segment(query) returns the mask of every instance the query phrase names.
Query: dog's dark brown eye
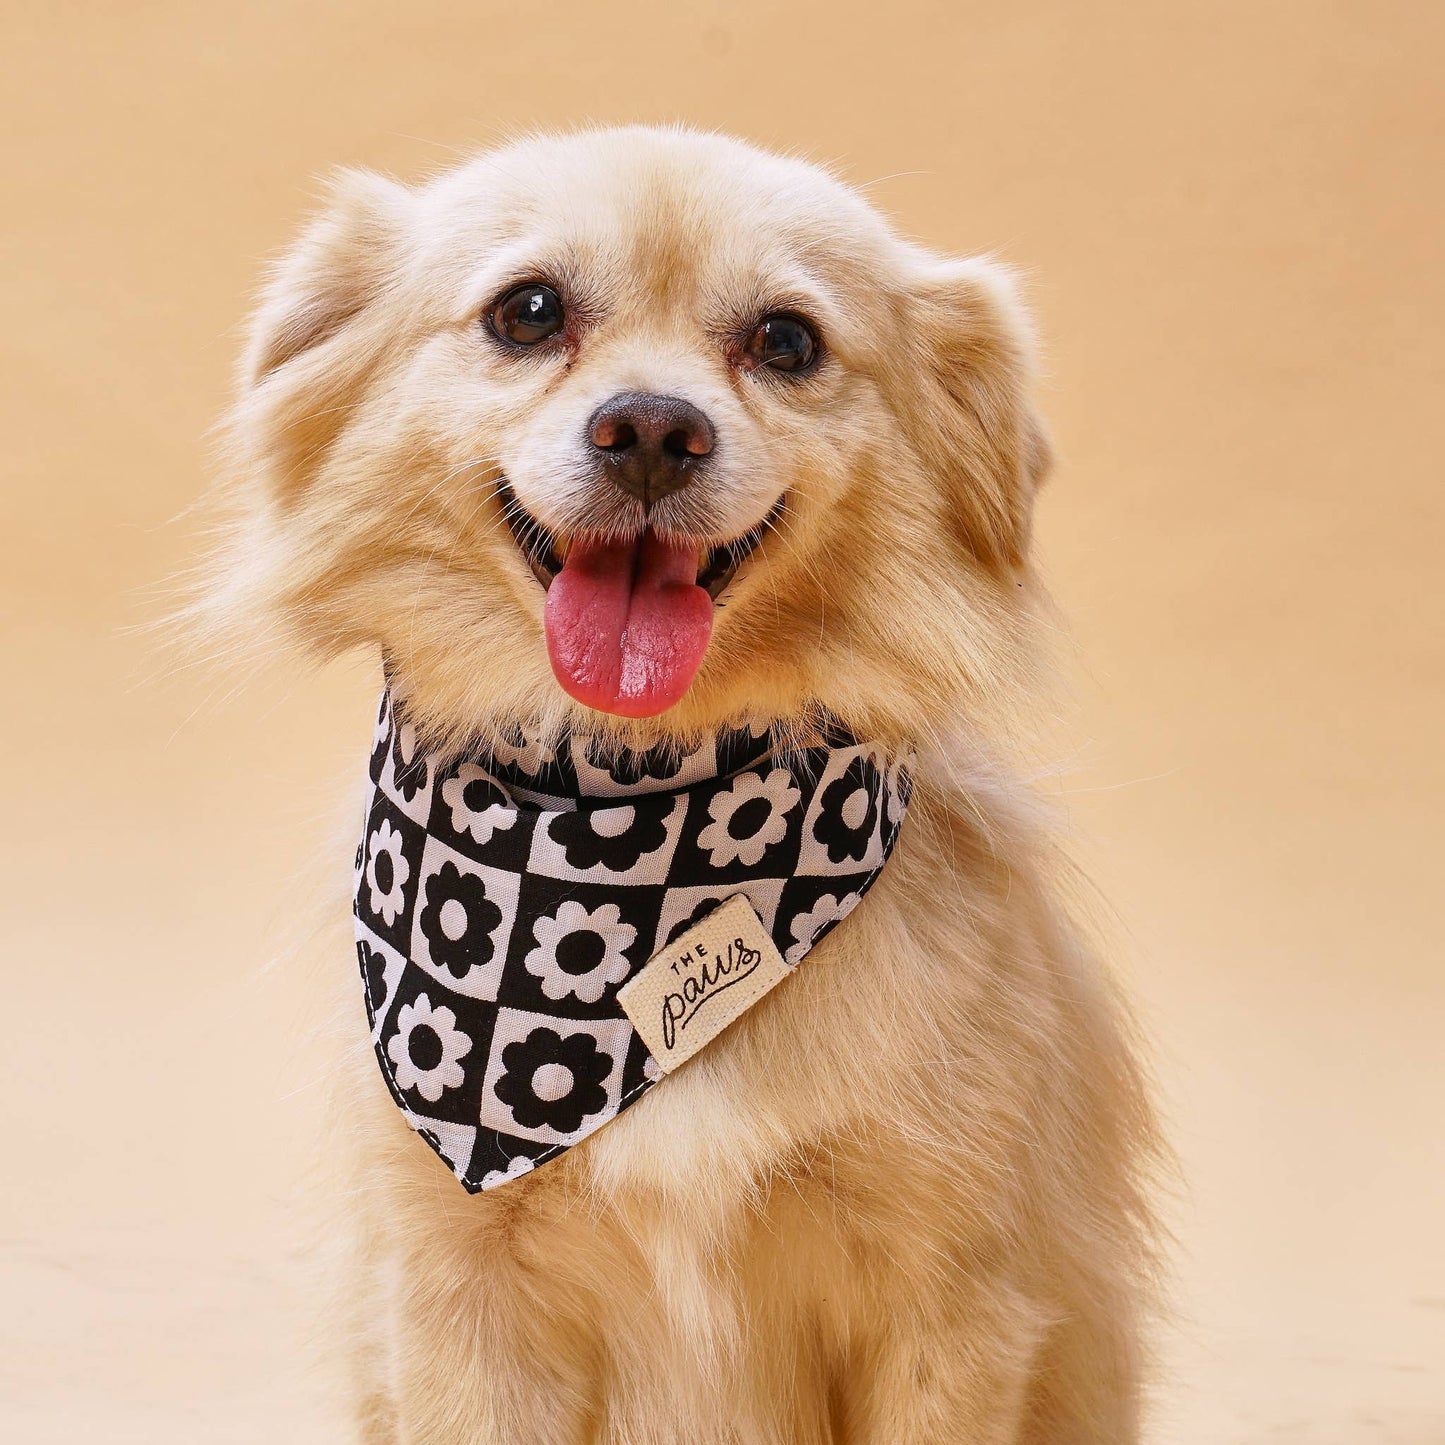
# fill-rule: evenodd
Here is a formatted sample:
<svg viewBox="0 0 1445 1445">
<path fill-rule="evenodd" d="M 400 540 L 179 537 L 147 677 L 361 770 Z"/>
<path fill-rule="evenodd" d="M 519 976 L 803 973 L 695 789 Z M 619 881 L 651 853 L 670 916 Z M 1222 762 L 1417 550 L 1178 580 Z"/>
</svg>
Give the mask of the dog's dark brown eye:
<svg viewBox="0 0 1445 1445">
<path fill-rule="evenodd" d="M 562 329 L 565 317 L 561 300 L 555 291 L 545 285 L 527 284 L 513 288 L 503 296 L 491 312 L 491 326 L 500 337 L 517 345 L 529 346 L 547 339 Z"/>
<path fill-rule="evenodd" d="M 795 315 L 778 313 L 763 318 L 749 339 L 745 349 L 746 356 L 753 367 L 765 366 L 778 371 L 793 373 L 804 371 L 814 364 L 818 349 L 817 339 L 807 324 Z"/>
</svg>

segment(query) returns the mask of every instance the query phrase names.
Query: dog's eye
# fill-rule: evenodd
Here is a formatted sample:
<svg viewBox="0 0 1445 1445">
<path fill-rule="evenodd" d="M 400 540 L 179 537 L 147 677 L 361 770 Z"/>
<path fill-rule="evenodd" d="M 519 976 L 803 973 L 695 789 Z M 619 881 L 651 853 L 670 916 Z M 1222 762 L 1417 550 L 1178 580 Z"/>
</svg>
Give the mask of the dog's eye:
<svg viewBox="0 0 1445 1445">
<path fill-rule="evenodd" d="M 817 339 L 807 324 L 798 317 L 787 313 L 776 313 L 763 318 L 747 342 L 745 353 L 751 366 L 765 366 L 778 371 L 793 373 L 804 371 L 814 363 L 818 349 Z"/>
<path fill-rule="evenodd" d="M 496 303 L 490 317 L 492 327 L 498 336 L 517 345 L 530 346 L 555 335 L 563 326 L 565 317 L 561 300 L 555 291 L 544 285 L 532 283 L 513 288 Z"/>
</svg>

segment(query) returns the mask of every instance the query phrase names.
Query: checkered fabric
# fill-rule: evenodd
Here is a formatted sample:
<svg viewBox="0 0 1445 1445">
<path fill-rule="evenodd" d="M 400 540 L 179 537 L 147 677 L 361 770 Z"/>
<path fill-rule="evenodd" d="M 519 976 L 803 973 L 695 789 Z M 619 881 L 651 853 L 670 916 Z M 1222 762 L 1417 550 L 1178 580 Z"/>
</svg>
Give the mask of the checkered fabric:
<svg viewBox="0 0 1445 1445">
<path fill-rule="evenodd" d="M 806 748 L 783 749 L 766 729 L 727 731 L 691 754 L 660 747 L 608 756 L 596 739 L 576 733 L 552 749 L 527 736 L 497 737 L 470 759 L 428 755 L 388 692 L 382 698 L 370 763 L 372 794 L 355 870 L 354 912 L 358 952 L 375 1052 L 391 1093 L 410 1123 L 471 1192 L 493 1188 L 551 1159 L 613 1118 L 664 1077 L 617 1002 L 617 990 L 671 940 L 734 894 L 745 894 L 789 966 L 794 965 L 860 902 L 893 848 L 909 800 L 909 758 L 891 758 L 833 726 Z"/>
</svg>

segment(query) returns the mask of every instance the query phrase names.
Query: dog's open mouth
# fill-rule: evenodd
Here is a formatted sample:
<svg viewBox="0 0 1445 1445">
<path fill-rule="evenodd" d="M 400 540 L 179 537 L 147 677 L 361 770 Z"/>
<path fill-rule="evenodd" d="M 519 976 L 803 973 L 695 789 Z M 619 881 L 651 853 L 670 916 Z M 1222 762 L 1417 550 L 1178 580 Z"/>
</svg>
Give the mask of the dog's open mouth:
<svg viewBox="0 0 1445 1445">
<path fill-rule="evenodd" d="M 568 548 L 522 506 L 508 483 L 504 481 L 498 485 L 497 493 L 510 531 L 529 568 L 545 590 L 562 570 Z M 697 547 L 700 561 L 695 584 L 705 589 L 714 601 L 720 598 L 742 564 L 758 546 L 767 530 L 776 522 L 783 509 L 781 498 L 759 523 L 735 539 L 709 548 Z"/>
<path fill-rule="evenodd" d="M 549 657 L 558 682 L 571 697 L 599 710 L 630 717 L 652 716 L 675 704 L 686 691 L 700 665 L 710 639 L 714 605 L 781 511 L 782 500 L 752 529 L 730 542 L 710 547 L 691 538 L 663 535 L 649 527 L 635 537 L 618 539 L 580 534 L 569 539 L 558 538 L 523 508 L 505 480 L 497 491 L 512 536 L 533 574 L 546 591 L 545 622 Z"/>
</svg>

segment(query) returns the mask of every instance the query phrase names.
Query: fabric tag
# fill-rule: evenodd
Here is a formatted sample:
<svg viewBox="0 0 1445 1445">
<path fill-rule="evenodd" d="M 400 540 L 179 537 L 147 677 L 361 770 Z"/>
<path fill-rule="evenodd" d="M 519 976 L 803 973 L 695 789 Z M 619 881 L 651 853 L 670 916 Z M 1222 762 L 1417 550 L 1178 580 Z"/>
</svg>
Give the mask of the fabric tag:
<svg viewBox="0 0 1445 1445">
<path fill-rule="evenodd" d="M 658 953 L 617 993 L 619 1003 L 664 1073 L 670 1073 L 700 1050 L 791 972 L 746 897 L 738 893 L 698 922 Z"/>
</svg>

